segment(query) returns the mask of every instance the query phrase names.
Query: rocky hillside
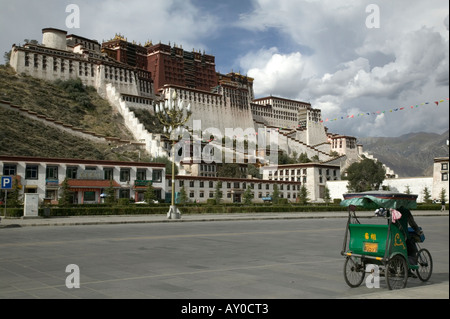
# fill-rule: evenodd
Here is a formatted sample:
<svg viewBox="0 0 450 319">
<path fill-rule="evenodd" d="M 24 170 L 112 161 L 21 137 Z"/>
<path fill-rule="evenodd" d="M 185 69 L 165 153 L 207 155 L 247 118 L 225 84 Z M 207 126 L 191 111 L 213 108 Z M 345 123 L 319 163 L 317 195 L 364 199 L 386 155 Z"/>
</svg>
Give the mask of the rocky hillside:
<svg viewBox="0 0 450 319">
<path fill-rule="evenodd" d="M 123 118 L 116 112 L 112 108 L 107 101 L 101 98 L 93 88 L 84 87 L 79 80 L 50 82 L 16 74 L 12 68 L 0 65 L 0 100 L 5 101 L 34 112 L 40 115 L 71 126 L 105 136 L 126 140 L 133 140 L 132 135 L 123 124 Z M 5 155 L 73 158 L 106 160 L 136 160 L 140 157 L 138 150 L 131 147 L 127 148 L 116 148 L 109 143 L 98 143 L 78 137 L 42 123 L 13 110 L 5 108 L 0 108 L 0 123 L 2 130 L 0 137 L 0 154 Z"/>
<path fill-rule="evenodd" d="M 418 133 L 412 133 L 397 137 L 378 137 L 362 138 L 358 139 L 358 143 L 363 145 L 364 151 L 372 155 L 384 164 L 391 168 L 401 177 L 409 177 L 432 176 L 433 162 L 434 158 L 439 157 L 449 157 L 449 149 L 446 143 L 449 138 L 449 130 L 441 134 L 427 133 L 422 132 Z"/>
</svg>

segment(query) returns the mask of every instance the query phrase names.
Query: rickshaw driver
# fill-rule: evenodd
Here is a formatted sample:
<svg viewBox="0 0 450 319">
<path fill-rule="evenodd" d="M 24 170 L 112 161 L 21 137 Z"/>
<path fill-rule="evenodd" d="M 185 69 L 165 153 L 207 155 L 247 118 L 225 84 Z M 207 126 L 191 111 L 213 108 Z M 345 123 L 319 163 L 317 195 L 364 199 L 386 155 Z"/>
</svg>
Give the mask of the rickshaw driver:
<svg viewBox="0 0 450 319">
<path fill-rule="evenodd" d="M 414 240 L 408 231 L 408 224 L 411 226 L 417 235 L 421 235 L 423 233 L 415 221 L 413 216 L 410 211 L 410 210 L 402 206 L 398 210 L 402 215 L 398 221 L 400 224 L 402 229 L 405 234 L 407 250 L 408 255 L 410 258 L 410 264 L 417 265 L 417 247 Z"/>
</svg>

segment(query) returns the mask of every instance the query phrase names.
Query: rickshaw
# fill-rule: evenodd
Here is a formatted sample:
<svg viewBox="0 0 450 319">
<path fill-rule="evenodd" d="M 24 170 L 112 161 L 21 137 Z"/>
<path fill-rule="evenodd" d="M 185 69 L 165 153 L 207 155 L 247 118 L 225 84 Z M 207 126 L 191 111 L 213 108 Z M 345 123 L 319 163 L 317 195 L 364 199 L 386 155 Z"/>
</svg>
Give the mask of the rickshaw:
<svg viewBox="0 0 450 319">
<path fill-rule="evenodd" d="M 426 239 L 422 232 L 419 236 L 411 227 L 403 229 L 398 219 L 399 208 L 412 209 L 417 208 L 417 195 L 405 194 L 383 191 L 344 194 L 341 206 L 348 207 L 349 213 L 341 255 L 346 257 L 344 265 L 344 275 L 346 283 L 353 288 L 360 286 L 365 277 L 367 268 L 373 273 L 377 268 L 379 276 L 385 276 L 389 290 L 405 288 L 409 276 L 415 277 L 414 272 L 422 282 L 428 281 L 432 273 L 433 265 L 431 253 L 418 245 Z M 377 210 L 375 215 L 370 216 L 371 223 L 361 224 L 356 214 L 356 206 L 368 210 Z M 416 243 L 417 253 L 416 259 L 408 255 L 406 241 L 407 237 L 406 230 L 410 233 L 409 239 Z M 374 264 L 379 268 L 365 266 Z"/>
</svg>

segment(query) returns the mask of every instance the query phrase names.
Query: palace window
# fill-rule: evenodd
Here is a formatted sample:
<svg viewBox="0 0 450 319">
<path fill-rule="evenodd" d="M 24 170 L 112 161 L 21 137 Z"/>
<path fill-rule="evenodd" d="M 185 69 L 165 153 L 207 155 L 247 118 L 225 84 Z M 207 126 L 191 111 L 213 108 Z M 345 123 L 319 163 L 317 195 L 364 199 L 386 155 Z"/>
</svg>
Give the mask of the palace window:
<svg viewBox="0 0 450 319">
<path fill-rule="evenodd" d="M 27 53 L 25 53 L 25 66 L 29 67 L 27 66 L 29 66 L 29 54 Z"/>
</svg>

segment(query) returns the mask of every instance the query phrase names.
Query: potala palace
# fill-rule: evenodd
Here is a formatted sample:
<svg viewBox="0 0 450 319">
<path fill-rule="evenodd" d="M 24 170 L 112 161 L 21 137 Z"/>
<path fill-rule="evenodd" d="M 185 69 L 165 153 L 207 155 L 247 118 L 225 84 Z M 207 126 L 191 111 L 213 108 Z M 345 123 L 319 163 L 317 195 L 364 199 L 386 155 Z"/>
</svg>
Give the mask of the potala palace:
<svg viewBox="0 0 450 319">
<path fill-rule="evenodd" d="M 193 121 L 200 121 L 202 129 L 215 128 L 222 132 L 229 128 L 240 128 L 244 131 L 250 128 L 262 132 L 277 130 L 277 141 L 272 142 L 289 155 L 293 153 L 300 154 L 304 153 L 310 158 L 316 156 L 320 162 L 336 161 L 343 166 L 358 159 L 361 150 L 356 144 L 356 138 L 329 133 L 321 121 L 321 111 L 314 108 L 308 103 L 273 96 L 255 99 L 253 91 L 254 79 L 237 73 L 221 74 L 215 71 L 215 57 L 199 52 L 188 52 L 177 46 L 147 43 L 143 46 L 128 42 L 122 35 L 117 35 L 112 39 L 101 44 L 96 41 L 75 35 L 68 35 L 66 31 L 50 28 L 42 29 L 43 36 L 41 45 L 26 44 L 22 46 L 12 45 L 10 64 L 19 75 L 23 73 L 37 78 L 51 81 L 59 79 L 64 80 L 80 78 L 85 85 L 95 87 L 99 94 L 119 110 L 137 141 L 145 141 L 147 151 L 151 154 L 165 154 L 165 149 L 160 142 L 161 137 L 145 130 L 129 108 L 143 108 L 154 114 L 154 103 L 168 98 L 174 90 L 180 99 L 191 105 L 193 114 L 187 126 L 193 130 Z M 338 159 L 334 156 L 330 155 L 333 151 L 340 155 Z"/>
<path fill-rule="evenodd" d="M 258 80 L 233 72 L 226 74 L 218 73 L 215 68 L 215 57 L 196 51 L 185 51 L 181 46 L 147 42 L 144 46 L 131 42 L 121 35 L 115 35 L 112 39 L 102 43 L 54 28 L 44 28 L 42 32 L 42 44 L 12 45 L 10 64 L 18 74 L 23 74 L 49 81 L 80 78 L 86 86 L 91 86 L 123 116 L 125 124 L 133 135 L 135 140 L 143 145 L 150 156 L 168 156 L 170 151 L 167 141 L 162 135 L 149 131 L 136 117 L 132 109 L 144 109 L 155 115 L 155 105 L 170 99 L 174 92 L 178 99 L 191 106 L 192 115 L 187 125 L 189 131 L 194 132 L 199 129 L 206 133 L 211 128 L 224 134 L 228 130 L 234 131 L 233 138 L 249 140 L 259 134 L 257 141 L 266 141 L 267 148 L 242 152 L 245 162 L 262 164 L 263 179 L 275 183 L 283 183 L 282 190 L 297 190 L 297 185 L 289 185 L 294 182 L 307 185 L 311 201 L 322 201 L 326 181 L 340 181 L 340 173 L 350 164 L 361 159 L 363 152 L 355 137 L 329 133 L 321 118 L 321 110 L 313 108 L 310 103 L 272 96 L 255 98 L 252 84 Z M 180 164 L 182 179 L 203 178 L 210 184 L 216 181 L 215 168 L 204 161 L 195 163 L 189 159 L 191 154 L 185 154 Z M 277 150 L 271 150 L 272 155 L 280 150 L 290 156 L 304 154 L 310 159 L 314 159 L 314 163 L 278 166 L 270 161 L 269 146 L 277 145 Z M 230 186 L 229 201 L 239 201 L 244 190 L 241 184 L 236 187 Z M 203 190 L 191 188 L 190 198 L 211 198 L 211 192 L 205 194 Z M 273 186 L 261 186 L 261 192 L 256 192 L 255 199 L 260 199 L 268 195 Z M 296 192 L 282 192 L 281 196 L 295 201 Z M 203 148 L 210 144 L 222 145 L 220 141 L 204 141 L 199 145 Z M 252 185 L 256 180 L 248 179 L 239 182 Z M 391 177 L 396 175 L 387 168 L 387 174 Z M 223 151 L 236 153 L 232 148 Z"/>
</svg>

